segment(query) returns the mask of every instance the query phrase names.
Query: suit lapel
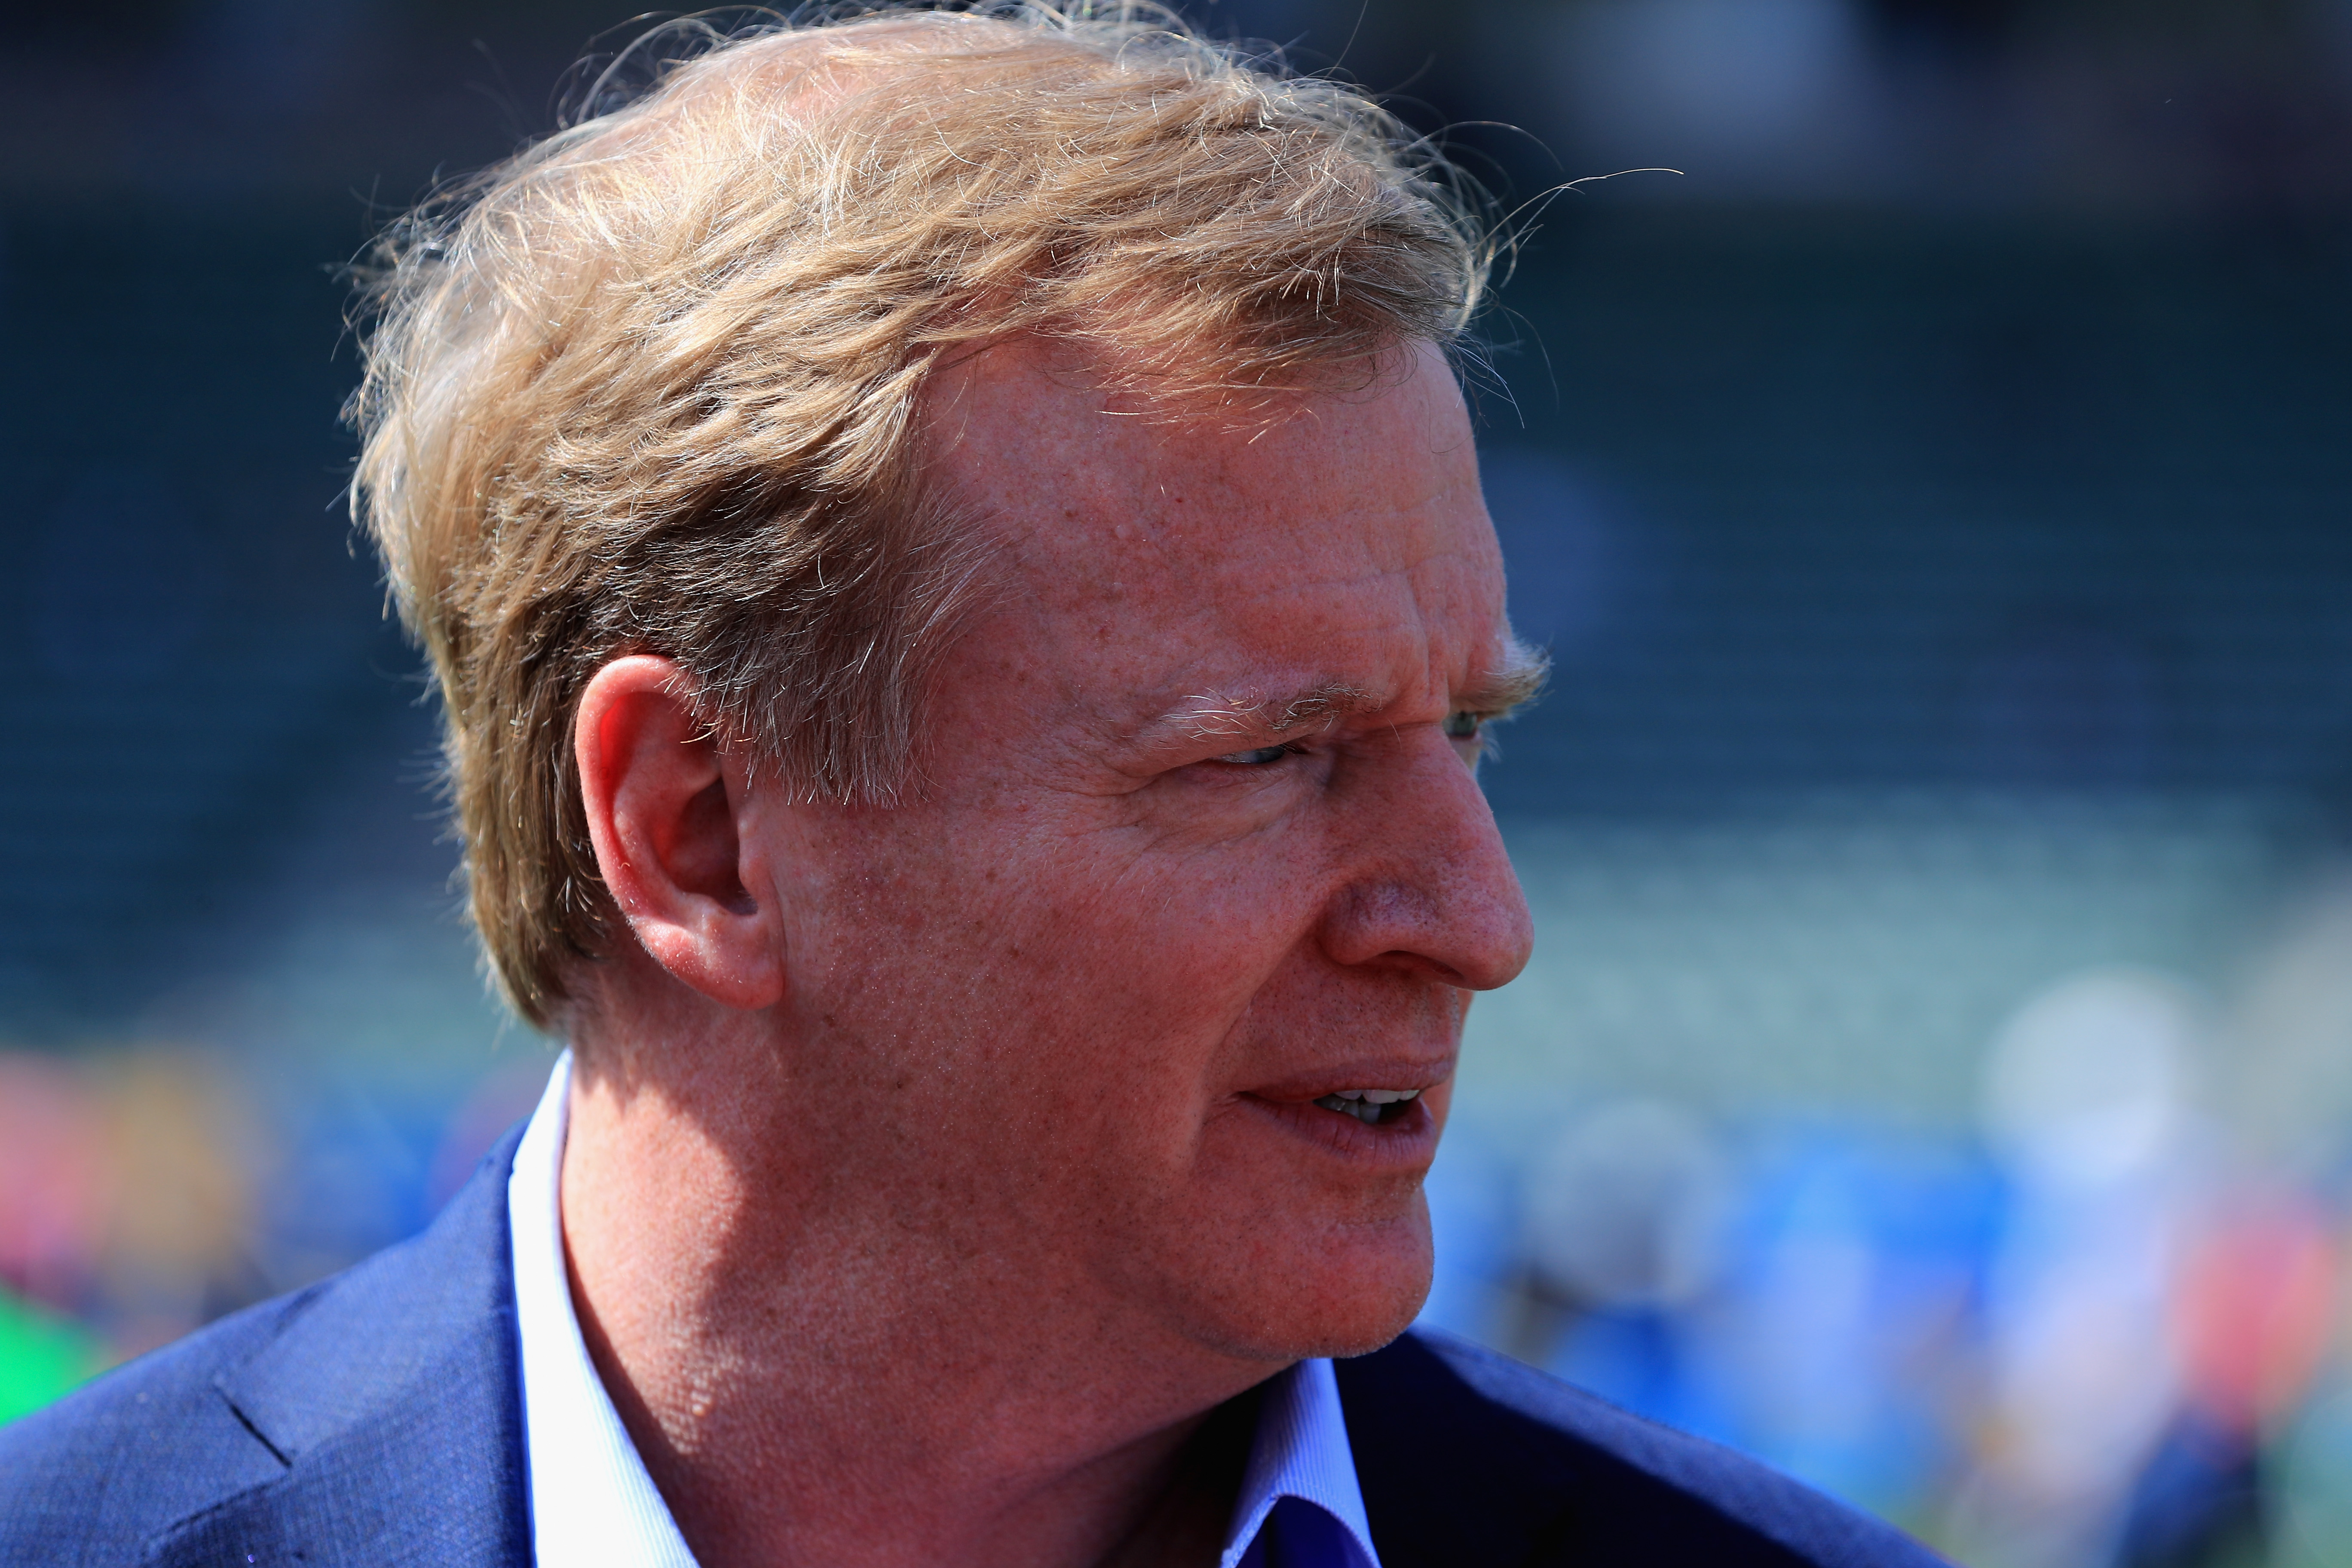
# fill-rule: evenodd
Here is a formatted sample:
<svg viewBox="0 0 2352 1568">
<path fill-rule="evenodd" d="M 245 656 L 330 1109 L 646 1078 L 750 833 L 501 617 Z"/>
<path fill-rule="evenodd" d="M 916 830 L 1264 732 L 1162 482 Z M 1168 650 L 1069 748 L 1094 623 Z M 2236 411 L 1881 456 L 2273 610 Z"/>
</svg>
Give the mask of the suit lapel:
<svg viewBox="0 0 2352 1568">
<path fill-rule="evenodd" d="M 1567 1500 L 1543 1475 L 1555 1436 L 1489 1405 L 1416 1335 L 1411 1334 L 1365 1357 L 1334 1361 L 1345 1419 L 1377 1552 L 1384 1568 L 1440 1568 L 1471 1563 L 1499 1568 L 1549 1562 Z"/>
<path fill-rule="evenodd" d="M 1412 1331 L 1372 1355 L 1335 1363 L 1349 1438 L 1382 1568 L 1445 1568 L 1466 1562 L 1494 1568 L 1603 1568 L 1692 1563 L 1713 1568 L 1801 1568 L 1805 1563 L 1921 1561 L 1894 1532 L 1833 1507 L 1759 1466 L 1636 1417 L 1488 1351 L 1446 1337 Z"/>
<path fill-rule="evenodd" d="M 530 1533 L 506 1185 L 520 1129 L 507 1136 L 426 1233 L 332 1279 L 288 1316 L 268 1346 L 216 1380 L 216 1388 L 246 1426 L 286 1465 L 283 1474 L 180 1522 L 154 1542 L 148 1561 L 160 1564 L 247 1563 L 490 1565 L 530 1563 Z"/>
</svg>

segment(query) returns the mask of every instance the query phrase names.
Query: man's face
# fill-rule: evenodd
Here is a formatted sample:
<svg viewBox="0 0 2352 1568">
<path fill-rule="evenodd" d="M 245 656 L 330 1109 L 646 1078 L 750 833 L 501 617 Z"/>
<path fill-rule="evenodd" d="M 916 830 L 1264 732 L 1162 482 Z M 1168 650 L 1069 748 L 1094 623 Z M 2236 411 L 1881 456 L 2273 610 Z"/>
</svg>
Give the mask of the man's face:
<svg viewBox="0 0 2352 1568">
<path fill-rule="evenodd" d="M 1431 1248 L 1421 1182 L 1435 1149 L 1469 993 L 1510 981 L 1528 954 L 1529 917 L 1475 777 L 1475 717 L 1501 704 L 1510 668 L 1500 555 L 1483 506 L 1463 400 L 1434 351 L 1364 393 L 1318 397 L 1263 436 L 1122 417 L 1018 347 L 948 373 L 932 395 L 926 437 L 934 470 L 1001 544 L 1003 571 L 929 696 L 925 792 L 894 810 L 754 805 L 745 860 L 782 911 L 797 1130 L 864 1172 L 866 1222 L 933 1235 L 942 1264 L 985 1290 L 986 1276 L 1252 1360 L 1362 1352 L 1402 1331 L 1426 1294 Z"/>
</svg>

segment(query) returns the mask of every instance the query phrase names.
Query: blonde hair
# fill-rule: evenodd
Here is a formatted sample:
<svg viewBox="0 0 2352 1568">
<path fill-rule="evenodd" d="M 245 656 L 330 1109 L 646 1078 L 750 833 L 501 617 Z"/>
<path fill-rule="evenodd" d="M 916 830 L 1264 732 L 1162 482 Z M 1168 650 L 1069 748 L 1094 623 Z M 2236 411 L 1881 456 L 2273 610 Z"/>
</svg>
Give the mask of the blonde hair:
<svg viewBox="0 0 2352 1568">
<path fill-rule="evenodd" d="M 472 913 L 492 968 L 524 1017 L 555 1024 L 573 963 L 602 952 L 617 918 L 593 861 L 571 743 L 577 695 L 603 662 L 641 650 L 676 660 L 704 722 L 803 799 L 893 804 L 914 776 L 919 697 L 985 563 L 981 543 L 923 484 L 913 440 L 924 384 L 943 355 L 1024 331 L 1068 341 L 1151 408 L 1253 407 L 1334 367 L 1365 364 L 1399 342 L 1458 342 L 1487 276 L 1486 245 L 1448 174 L 1382 109 L 1331 81 L 1283 75 L 1135 5 L 1073 15 L 1022 4 L 948 12 L 893 10 L 693 42 L 636 100 L 571 125 L 402 222 L 381 243 L 355 421 L 363 437 L 352 505 L 383 555 L 400 615 L 430 657 L 444 703 L 447 781 L 465 845 Z"/>
</svg>

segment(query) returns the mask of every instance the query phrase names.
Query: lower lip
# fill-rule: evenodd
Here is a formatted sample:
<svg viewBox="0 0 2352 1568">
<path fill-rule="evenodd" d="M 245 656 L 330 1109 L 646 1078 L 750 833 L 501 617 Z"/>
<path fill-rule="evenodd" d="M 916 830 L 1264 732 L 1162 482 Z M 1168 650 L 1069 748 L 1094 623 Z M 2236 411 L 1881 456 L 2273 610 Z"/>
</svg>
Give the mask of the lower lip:
<svg viewBox="0 0 2352 1568">
<path fill-rule="evenodd" d="M 1242 1101 L 1293 1133 L 1331 1154 L 1362 1164 L 1403 1169 L 1424 1165 L 1433 1155 L 1441 1129 L 1423 1095 L 1407 1103 L 1403 1113 L 1377 1124 L 1368 1123 L 1350 1114 L 1326 1110 L 1309 1101 L 1276 1101 L 1245 1095 Z"/>
</svg>

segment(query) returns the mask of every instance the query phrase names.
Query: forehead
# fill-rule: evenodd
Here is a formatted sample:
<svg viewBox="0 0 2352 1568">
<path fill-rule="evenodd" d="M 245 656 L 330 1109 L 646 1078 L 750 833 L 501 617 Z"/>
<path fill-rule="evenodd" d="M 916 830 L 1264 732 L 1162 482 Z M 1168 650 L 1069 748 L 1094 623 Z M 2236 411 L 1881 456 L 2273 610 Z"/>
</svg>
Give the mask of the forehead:
<svg viewBox="0 0 2352 1568">
<path fill-rule="evenodd" d="M 1501 561 L 1479 497 L 1472 431 L 1450 371 L 1433 348 L 1389 366 L 1359 389 L 1300 396 L 1268 424 L 1238 428 L 1204 419 L 1181 423 L 1125 415 L 1038 347 L 1015 344 L 947 374 L 928 409 L 925 437 L 933 474 L 996 535 L 1010 565 L 1000 615 L 1022 622 L 1036 664 L 1054 652 L 1084 663 L 1083 687 L 1123 690 L 1148 703 L 1176 685 L 1335 679 L 1387 696 L 1455 679 L 1490 657 L 1503 632 Z"/>
</svg>

